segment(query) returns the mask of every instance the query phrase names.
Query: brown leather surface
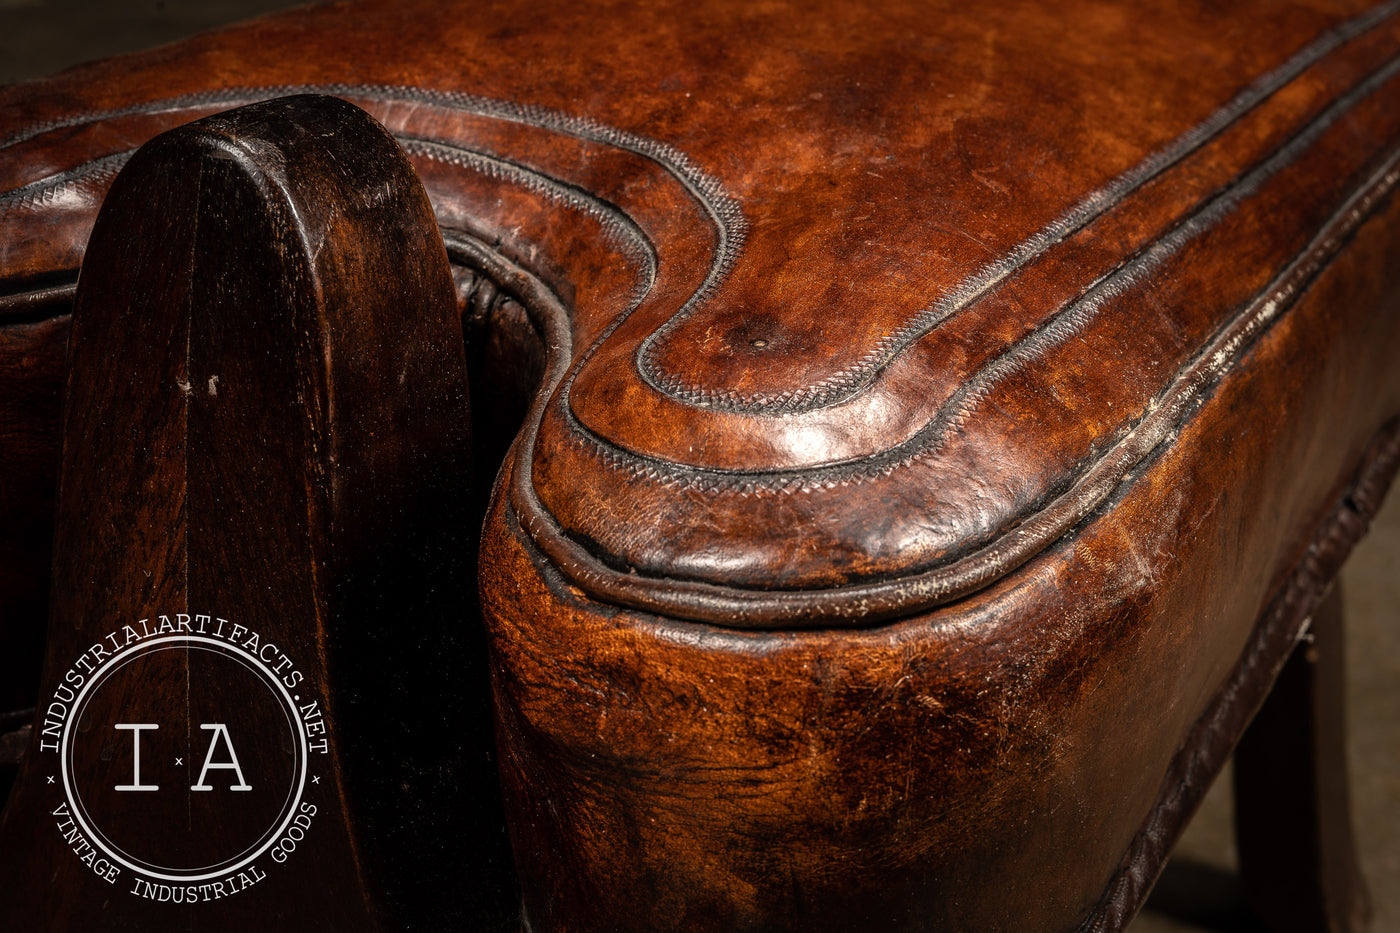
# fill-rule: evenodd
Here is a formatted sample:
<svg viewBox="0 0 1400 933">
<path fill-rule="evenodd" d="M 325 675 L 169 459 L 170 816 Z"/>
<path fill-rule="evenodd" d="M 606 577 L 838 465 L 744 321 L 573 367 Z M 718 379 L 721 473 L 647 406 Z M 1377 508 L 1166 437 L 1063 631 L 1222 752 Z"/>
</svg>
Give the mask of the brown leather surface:
<svg viewBox="0 0 1400 933">
<path fill-rule="evenodd" d="M 546 409 L 516 501 L 548 553 L 586 587 L 631 604 L 731 624 L 759 625 L 898 615 L 975 588 L 1016 566 L 1072 525 L 1170 429 L 1160 406 L 1235 362 L 1211 357 L 1268 304 L 1291 263 L 1317 261 L 1309 238 L 1383 183 L 1374 159 L 1400 130 L 1394 101 L 1400 28 L 1392 9 L 1354 4 L 1253 13 L 1087 7 L 1079 16 L 1014 4 L 958 15 L 893 4 L 875 14 L 833 3 L 820 17 L 719 5 L 656 8 L 603 18 L 580 8 L 517 24 L 521 9 L 459 17 L 371 3 L 348 18 L 333 6 L 7 93 L 7 184 L 18 230 L 5 245 L 5 276 L 14 281 L 76 266 L 89 212 L 120 152 L 158 127 L 210 108 L 146 102 L 236 85 L 348 82 L 400 88 L 343 89 L 401 134 L 428 139 L 415 154 L 452 178 L 429 183 L 443 221 L 511 239 L 530 265 L 573 287 L 570 365 Z M 618 498 L 663 521 L 617 521 Z M 1205 256 L 1235 255 L 1238 274 L 1223 279 Z M 769 594 L 855 585 L 849 593 Z M 223 103 L 258 95 L 223 91 Z"/>
<path fill-rule="evenodd" d="M 1375 393 L 1393 367 L 1397 289 L 1382 273 L 1400 243 L 1395 206 L 1366 229 L 1285 320 L 1271 329 L 1166 449 L 1117 493 L 1111 507 L 1004 580 L 956 604 L 889 625 L 857 630 L 741 632 L 597 606 L 547 563 L 498 502 L 483 553 L 483 592 L 497 650 L 497 706 L 506 788 L 530 919 L 537 930 L 1023 930 L 1120 929 L 1138 908 L 1176 835 L 1291 647 L 1310 603 L 1348 545 L 1323 547 L 1323 567 L 1311 562 L 1314 539 L 1345 490 L 1380 412 L 1396 410 L 1395 392 Z M 1254 635 L 1254 622 L 1275 597 L 1289 609 Z M 1304 595 L 1277 594 L 1299 564 Z M 1397 459 L 1391 449 L 1379 474 L 1387 481 Z M 1356 342 L 1335 353 L 1339 333 Z"/>
<path fill-rule="evenodd" d="M 1164 777 L 1157 802 L 1122 861 L 1118 873 L 1089 918 L 1079 927 L 1083 933 L 1124 929 L 1143 902 L 1176 841 L 1245 730 L 1280 671 L 1280 667 L 1307 648 L 1317 632 L 1320 615 L 1340 605 L 1337 571 L 1371 524 L 1400 464 L 1400 422 L 1392 421 L 1368 451 L 1358 472 L 1331 512 L 1315 530 L 1303 556 L 1269 604 L 1236 667 L 1182 746 Z M 1296 862 L 1269 879 L 1275 886 L 1289 875 L 1295 887 L 1287 899 L 1271 903 L 1263 916 L 1274 916 L 1320 895 L 1325 901 L 1323 926 L 1345 929 L 1367 929 L 1364 913 L 1364 882 L 1359 875 L 1345 876 L 1354 869 L 1354 853 L 1336 848 L 1325 871 L 1336 875 L 1320 884 L 1298 883 L 1303 874 Z M 1326 852 L 1327 845 L 1316 845 L 1317 821 L 1310 825 L 1296 813 L 1274 810 L 1268 815 L 1277 839 L 1289 835 L 1288 843 L 1257 863 L 1253 871 L 1305 853 L 1309 859 Z M 1271 773 L 1264 778 L 1272 788 L 1296 786 L 1300 776 Z M 1345 768 L 1345 759 L 1323 759 L 1305 763 L 1305 774 L 1320 765 Z M 1350 833 L 1350 813 L 1341 813 L 1337 824 L 1320 831 Z M 1297 912 L 1289 921 L 1302 928 L 1316 922 L 1316 913 Z M 1247 802 L 1259 816 L 1270 795 Z M 1246 803 L 1237 784 L 1236 808 Z M 1291 731 L 1296 734 L 1301 724 L 1295 721 Z M 1277 702 L 1277 692 L 1268 701 Z"/>
<path fill-rule="evenodd" d="M 1250 633 L 1383 424 L 1400 413 L 1394 190 L 1400 134 L 1400 4 L 1348 3 L 1069 3 L 569 5 L 330 4 L 0 92 L 0 303 L 5 360 L 32 360 L 0 393 L 0 436 L 20 487 L 0 505 L 42 526 L 62 325 L 26 296 L 75 275 L 96 205 L 124 154 L 160 129 L 248 100 L 314 84 L 364 106 L 400 137 L 425 183 L 454 260 L 492 280 L 510 306 L 477 301 L 504 360 L 524 360 L 546 378 L 500 478 L 483 545 L 483 589 L 493 638 L 500 737 L 530 920 L 540 929 L 1068 929 L 1090 914 L 1154 806 L 1168 769 L 1252 642 Z M 38 572 L 31 532 L 4 526 L 0 547 Z M 5 600 L 0 633 L 32 622 Z M 14 590 L 38 606 L 37 581 Z"/>
</svg>

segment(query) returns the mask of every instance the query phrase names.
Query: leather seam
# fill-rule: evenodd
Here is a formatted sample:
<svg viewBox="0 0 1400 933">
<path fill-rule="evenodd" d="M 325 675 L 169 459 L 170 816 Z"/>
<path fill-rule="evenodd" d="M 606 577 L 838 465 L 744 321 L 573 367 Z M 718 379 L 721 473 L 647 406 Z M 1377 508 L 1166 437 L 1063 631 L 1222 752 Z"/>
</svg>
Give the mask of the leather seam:
<svg viewBox="0 0 1400 933">
<path fill-rule="evenodd" d="M 677 314 L 647 336 L 637 351 L 637 367 L 644 380 L 660 392 L 699 407 L 748 414 L 791 414 L 816 410 L 849 399 L 919 339 L 956 314 L 989 295 L 1016 272 L 1035 261 L 1053 245 L 1082 230 L 1119 205 L 1128 196 L 1172 168 L 1234 125 L 1237 121 L 1339 47 L 1363 35 L 1400 12 L 1400 3 L 1390 2 L 1323 33 L 1281 65 L 1259 77 L 1217 111 L 1138 164 L 1088 195 L 1050 224 L 1016 246 L 1009 254 L 983 267 L 874 346 L 856 363 L 814 384 L 769 397 L 691 386 L 667 375 L 656 360 L 668 335 L 683 322 L 685 315 Z"/>
<path fill-rule="evenodd" d="M 1245 651 L 1206 712 L 1196 722 L 1188 739 L 1169 765 L 1157 799 L 1095 907 L 1076 929 L 1078 933 L 1105 933 L 1123 928 L 1146 899 L 1175 841 L 1229 755 L 1253 712 L 1259 708 L 1314 610 L 1332 584 L 1344 560 L 1367 530 L 1400 463 L 1400 420 L 1393 420 L 1379 432 L 1348 486 L 1321 524 L 1288 578 L 1268 601 Z M 1248 712 L 1239 728 L 1232 728 L 1231 719 L 1239 719 L 1241 712 Z"/>
<path fill-rule="evenodd" d="M 532 485 L 517 481 L 513 500 L 528 513 L 520 523 L 540 550 L 580 587 L 618 605 L 737 628 L 811 627 L 879 622 L 922 611 L 974 592 L 1016 569 L 1097 510 L 1156 448 L 1170 441 L 1249 347 L 1306 292 L 1355 230 L 1386 199 L 1400 179 L 1400 151 L 1394 153 L 1360 185 L 1294 260 L 1197 354 L 1179 374 L 1142 422 L 1094 463 L 1067 493 L 983 546 L 950 561 L 883 580 L 858 582 L 830 588 L 772 590 L 614 570 L 570 536 L 534 498 Z M 517 477 L 527 465 L 523 453 L 517 461 Z"/>
<path fill-rule="evenodd" d="M 878 480 L 930 456 L 943 439 L 971 421 L 972 411 L 1003 375 L 1074 337 L 1109 300 L 1130 292 L 1189 241 L 1204 234 L 1261 185 L 1291 163 L 1350 110 L 1354 104 L 1400 73 L 1400 59 L 1397 55 L 1336 101 L 1270 156 L 1211 196 L 1205 204 L 1139 253 L 1097 281 L 1035 329 L 1002 352 L 961 385 L 935 415 L 906 441 L 859 460 L 786 470 L 728 470 L 695 467 L 622 448 L 585 427 L 568 406 L 564 413 L 582 448 L 608 468 L 669 488 L 742 496 L 803 493 Z M 1190 370 L 1196 359 L 1192 356 L 1147 404 L 1141 418 L 1119 426 L 1118 440 L 1137 429 Z M 1245 305 L 1246 310 L 1275 286 L 1277 278 Z M 1343 213 L 1356 193 L 1355 189 L 1326 223 Z M 1220 329 L 1225 331 L 1242 313 Z"/>
</svg>

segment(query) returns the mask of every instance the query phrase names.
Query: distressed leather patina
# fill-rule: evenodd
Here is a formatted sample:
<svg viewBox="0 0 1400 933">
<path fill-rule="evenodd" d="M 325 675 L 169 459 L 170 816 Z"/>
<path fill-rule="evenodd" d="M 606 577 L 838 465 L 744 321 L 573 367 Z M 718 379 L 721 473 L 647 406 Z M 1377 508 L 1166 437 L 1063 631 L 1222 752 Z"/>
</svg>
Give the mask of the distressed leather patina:
<svg viewBox="0 0 1400 933">
<path fill-rule="evenodd" d="M 128 153 L 161 130 L 253 100 L 315 90 L 364 107 L 398 138 L 425 185 L 455 269 L 472 366 L 477 443 L 499 462 L 480 543 L 480 594 L 489 642 L 502 782 L 531 930 L 1117 930 L 1141 904 L 1175 837 L 1270 686 L 1314 604 L 1378 503 L 1400 454 L 1400 204 L 1400 4 L 1363 2 L 866 4 L 457 4 L 369 1 L 293 12 L 0 91 L 0 585 L 0 637 L 32 649 L 4 655 L 7 709 L 32 705 L 46 579 L 66 311 L 97 205 Z"/>
</svg>

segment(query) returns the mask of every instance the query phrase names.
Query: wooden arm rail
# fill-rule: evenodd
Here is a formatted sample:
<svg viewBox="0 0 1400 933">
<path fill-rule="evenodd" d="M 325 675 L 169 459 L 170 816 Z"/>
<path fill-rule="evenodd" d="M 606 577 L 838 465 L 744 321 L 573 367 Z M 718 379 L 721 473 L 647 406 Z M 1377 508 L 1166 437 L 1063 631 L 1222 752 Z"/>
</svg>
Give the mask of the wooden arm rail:
<svg viewBox="0 0 1400 933">
<path fill-rule="evenodd" d="M 489 740 L 480 650 L 464 628 L 470 602 L 469 412 L 461 333 L 446 255 L 423 188 L 396 142 L 364 112 L 335 98 L 300 96 L 245 107 L 168 132 L 142 147 L 111 185 L 87 250 L 72 320 L 47 657 L 28 755 L 0 829 L 0 927 L 7 929 L 354 929 L 479 922 L 493 905 L 444 885 L 442 879 L 508 873 Z"/>
</svg>

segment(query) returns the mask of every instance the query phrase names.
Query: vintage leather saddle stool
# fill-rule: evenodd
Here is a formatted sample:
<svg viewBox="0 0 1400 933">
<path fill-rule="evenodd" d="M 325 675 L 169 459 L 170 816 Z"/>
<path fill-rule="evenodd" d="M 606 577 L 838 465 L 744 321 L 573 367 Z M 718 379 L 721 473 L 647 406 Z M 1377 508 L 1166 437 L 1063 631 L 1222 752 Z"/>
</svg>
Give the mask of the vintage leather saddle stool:
<svg viewBox="0 0 1400 933">
<path fill-rule="evenodd" d="M 303 9 L 0 90 L 0 674 L 10 761 L 23 760 L 0 827 L 0 926 L 9 929 L 523 929 L 543 931 L 1119 931 L 1141 906 L 1181 829 L 1235 747 L 1244 881 L 1271 930 L 1362 930 L 1367 906 L 1351 846 L 1342 739 L 1340 617 L 1327 592 L 1400 461 L 1400 3 L 913 3 L 458 4 L 372 0 Z"/>
</svg>

